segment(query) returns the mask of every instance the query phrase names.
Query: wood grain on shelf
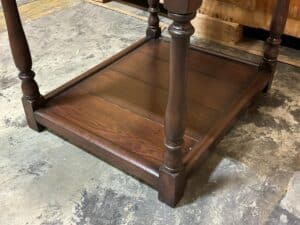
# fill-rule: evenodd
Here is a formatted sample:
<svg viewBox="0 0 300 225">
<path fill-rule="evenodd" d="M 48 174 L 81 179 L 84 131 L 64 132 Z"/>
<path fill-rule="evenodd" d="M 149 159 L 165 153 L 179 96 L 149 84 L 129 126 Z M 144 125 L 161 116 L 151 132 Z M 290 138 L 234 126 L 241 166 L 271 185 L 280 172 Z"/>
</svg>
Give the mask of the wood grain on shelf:
<svg viewBox="0 0 300 225">
<path fill-rule="evenodd" d="M 53 97 L 44 108 L 39 109 L 35 113 L 37 121 L 50 130 L 82 148 L 116 166 L 156 187 L 158 170 L 162 162 L 165 150 L 164 144 L 164 115 L 167 102 L 169 66 L 168 62 L 169 43 L 164 40 L 150 40 L 143 45 L 125 55 L 103 69 L 94 71 L 94 75 L 89 76 Z M 189 68 L 187 130 L 184 137 L 185 141 L 184 154 L 188 153 L 205 138 L 212 128 L 217 129 L 218 125 L 217 121 L 223 120 L 231 111 L 232 104 L 236 104 L 240 96 L 244 95 L 245 90 L 257 77 L 257 67 L 244 64 L 220 57 L 214 56 L 190 49 L 188 61 Z M 203 70 L 208 65 L 216 65 Z M 208 137 L 214 140 L 218 137 Z"/>
</svg>

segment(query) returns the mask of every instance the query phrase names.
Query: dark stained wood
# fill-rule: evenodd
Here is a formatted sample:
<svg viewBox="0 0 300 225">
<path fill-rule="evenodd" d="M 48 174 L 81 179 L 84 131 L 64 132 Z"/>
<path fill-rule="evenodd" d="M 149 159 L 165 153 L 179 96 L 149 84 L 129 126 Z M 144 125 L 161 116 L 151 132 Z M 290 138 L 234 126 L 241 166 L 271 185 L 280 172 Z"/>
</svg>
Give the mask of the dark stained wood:
<svg viewBox="0 0 300 225">
<path fill-rule="evenodd" d="M 174 22 L 170 25 L 169 30 L 171 37 L 170 50 L 168 99 L 165 116 L 165 124 L 164 128 L 165 132 L 165 145 L 166 149 L 164 158 L 164 162 L 161 166 L 159 172 L 160 179 L 159 184 L 159 199 L 171 206 L 175 206 L 181 198 L 183 194 L 186 181 L 185 169 L 183 163 L 183 158 L 182 149 L 184 145 L 184 136 L 186 128 L 187 93 L 187 84 L 188 78 L 187 67 L 187 63 L 190 41 L 190 36 L 194 33 L 194 29 L 190 21 L 195 17 L 196 13 L 191 13 L 182 15 L 171 12 L 169 12 L 169 16 Z"/>
<path fill-rule="evenodd" d="M 136 50 L 132 49 L 108 64 L 96 66 L 90 73 L 78 82 L 71 81 L 48 98 L 46 106 L 36 111 L 35 116 L 38 122 L 54 133 L 113 165 L 135 176 L 158 189 L 159 185 L 159 169 L 163 162 L 165 149 L 164 144 L 164 116 L 168 98 L 168 83 L 169 67 L 166 60 L 150 55 L 144 50 L 152 46 L 160 52 L 169 50 L 167 40 L 149 40 L 143 44 L 136 45 Z M 259 92 L 269 79 L 267 75 L 257 73 L 257 67 L 239 63 L 239 68 L 244 66 L 244 72 L 250 75 L 242 76 L 236 73 L 234 78 L 230 69 L 227 74 L 220 70 L 224 78 L 216 79 L 219 75 L 214 71 L 204 74 L 195 72 L 192 68 L 188 67 L 186 72 L 190 75 L 188 81 L 187 103 L 188 107 L 186 120 L 187 128 L 184 136 L 183 161 L 188 173 L 196 161 L 209 148 L 210 140 L 214 141 L 220 138 L 224 127 L 219 124 L 223 124 L 227 129 L 227 122 L 236 119 L 237 113 L 232 113 L 235 109 L 238 113 L 240 108 L 235 106 L 243 101 L 242 105 L 247 105 L 243 99 L 255 95 L 251 92 L 247 93 L 249 88 L 260 77 L 265 80 L 261 80 L 251 90 L 255 93 Z M 198 92 L 199 89 L 204 89 L 211 102 L 225 102 L 224 108 L 217 110 L 207 106 L 206 101 L 202 101 L 204 92 Z M 192 59 L 197 58 L 200 67 L 206 66 L 205 54 L 191 49 L 188 51 L 194 55 L 188 58 L 188 65 Z M 237 64 L 230 59 L 226 60 L 222 57 L 214 57 L 211 63 L 220 64 L 220 62 L 231 65 Z M 143 67 L 131 65 L 131 62 L 137 61 L 140 57 L 146 62 Z M 227 85 L 227 94 L 223 96 L 219 95 L 217 87 L 222 91 L 222 85 Z M 182 176 L 177 177 L 172 175 L 174 185 L 184 181 Z M 162 179 L 167 179 L 165 175 Z M 125 68 L 133 68 L 129 70 Z"/>
<path fill-rule="evenodd" d="M 47 104 L 47 108 L 38 110 L 36 114 L 40 117 L 45 114 L 49 116 L 58 116 L 63 118 L 75 127 L 78 126 L 84 128 L 87 132 L 95 134 L 100 137 L 103 137 L 107 140 L 120 146 L 126 146 L 127 151 L 139 155 L 142 160 L 146 160 L 154 166 L 152 167 L 157 167 L 161 164 L 164 151 L 163 148 L 163 139 L 162 124 L 156 122 L 151 120 L 147 120 L 143 117 L 137 114 L 132 113 L 127 108 L 122 108 L 113 102 L 108 101 L 101 97 L 101 88 L 96 94 L 93 89 L 90 91 L 86 90 L 82 85 L 79 85 L 74 87 L 68 92 L 52 100 Z M 89 79 L 86 84 L 92 85 L 93 79 Z M 187 143 L 192 143 L 191 138 L 187 136 Z M 189 148 L 192 144 L 185 147 Z M 90 109 L 92 105 L 93 110 Z"/>
<path fill-rule="evenodd" d="M 191 46 L 191 50 L 188 56 L 188 66 L 190 70 L 189 81 L 195 75 L 199 73 L 204 74 L 202 75 L 208 74 L 208 77 L 212 78 L 220 79 L 226 82 L 231 85 L 237 84 L 239 86 L 243 81 L 245 85 L 252 75 L 258 71 L 253 67 L 258 65 L 251 63 L 247 66 L 245 65 L 247 62 L 234 60 L 229 61 L 226 55 L 207 54 L 207 52 L 200 48 L 195 48 L 195 46 Z M 166 42 L 162 42 L 159 46 L 153 41 L 148 44 L 150 45 L 145 45 L 141 48 L 142 52 L 150 56 L 150 58 L 155 57 L 159 58 L 162 64 L 164 63 L 169 65 L 169 47 L 168 43 L 169 39 L 165 38 Z M 231 73 L 228 73 L 228 75 L 224 76 L 221 71 L 224 71 L 231 70 Z M 199 54 L 201 54 L 201 62 L 198 61 L 196 54 L 199 58 Z M 144 63 L 148 63 L 149 59 L 144 59 Z M 200 66 L 203 65 L 212 65 L 213 63 L 214 67 L 208 66 Z M 139 63 L 135 63 L 139 66 L 143 66 Z M 131 67 L 128 67 L 127 70 L 131 70 Z M 217 61 L 216 56 L 220 56 Z M 142 60 L 138 58 L 140 63 Z"/>
<path fill-rule="evenodd" d="M 277 0 L 277 3 L 274 10 L 270 28 L 270 35 L 266 42 L 264 55 L 262 64 L 261 65 L 260 69 L 266 71 L 270 73 L 274 76 L 277 64 L 277 60 L 279 53 L 279 49 L 281 42 L 281 37 L 285 28 L 289 11 L 290 0 Z M 268 91 L 270 87 L 272 82 L 270 82 L 264 91 Z"/>
<path fill-rule="evenodd" d="M 162 125 L 153 121 L 144 118 L 118 106 L 110 103 L 101 98 L 91 95 L 87 95 L 71 91 L 62 97 L 50 102 L 46 109 L 41 109 L 35 112 L 36 117 L 39 122 L 55 133 L 100 158 L 114 165 L 119 168 L 125 169 L 128 173 L 133 174 L 156 188 L 156 177 L 158 177 L 158 169 L 162 161 L 164 152 L 163 139 L 163 132 Z M 186 136 L 186 146 L 185 151 L 194 146 L 195 141 Z"/>
<path fill-rule="evenodd" d="M 190 21 L 196 16 L 196 11 L 200 6 L 203 0 L 188 0 L 184 1 L 178 0 L 165 0 L 164 3 L 168 11 L 168 15 L 174 21 L 169 27 L 169 32 L 171 36 L 169 67 L 169 82 L 168 99 L 165 117 L 165 124 L 164 128 L 165 132 L 165 144 L 166 150 L 163 164 L 161 166 L 159 172 L 159 199 L 167 204 L 171 206 L 175 206 L 182 196 L 184 192 L 186 181 L 186 173 L 183 161 L 182 149 L 184 145 L 184 136 L 186 128 L 187 93 L 188 74 L 187 71 L 187 63 L 189 51 L 190 40 L 190 36 L 194 33 L 194 29 Z"/>
<path fill-rule="evenodd" d="M 173 13 L 180 14 L 184 14 L 195 13 L 196 11 L 200 6 L 202 2 L 202 0 L 165 0 L 164 3 L 165 6 L 168 11 Z"/>
<path fill-rule="evenodd" d="M 120 59 L 132 51 L 136 48 L 141 46 L 146 42 L 149 40 L 146 37 L 139 40 L 128 47 L 119 52 L 113 56 L 105 60 L 101 63 L 90 69 L 81 75 L 77 77 L 57 88 L 46 94 L 44 97 L 46 101 L 53 98 L 62 92 L 72 87 L 88 77 L 105 68 L 116 61 Z"/>
<path fill-rule="evenodd" d="M 238 118 L 239 114 L 244 111 L 244 109 L 248 107 L 251 103 L 253 99 L 258 93 L 262 91 L 271 79 L 271 74 L 263 72 L 257 75 L 249 84 L 247 88 L 242 92 L 244 93 L 239 96 L 232 102 L 230 106 L 230 110 L 215 122 L 218 125 L 211 128 L 205 136 L 198 145 L 194 147 L 193 151 L 188 152 L 185 156 L 184 161 L 185 168 L 189 174 L 194 167 L 198 160 L 199 161 L 206 151 L 213 147 L 226 133 L 230 129 L 233 124 Z M 211 138 L 213 137 L 220 137 L 218 138 Z"/>
<path fill-rule="evenodd" d="M 84 83 L 79 88 L 86 93 L 91 93 L 121 107 L 126 108 L 132 112 L 162 124 L 164 123 L 164 116 L 167 100 L 168 91 L 140 81 L 124 74 L 110 70 L 111 68 L 101 72 L 102 76 L 94 76 L 89 83 Z M 190 108 L 188 115 L 188 125 L 187 135 L 191 136 L 194 139 L 200 140 L 209 128 L 211 123 L 223 113 L 206 107 L 189 99 L 188 100 Z M 162 75 L 167 76 L 167 74 L 163 74 Z"/>
<path fill-rule="evenodd" d="M 188 83 L 188 96 L 199 103 L 209 108 L 219 111 L 223 111 L 228 101 L 235 97 L 236 92 L 239 89 L 243 89 L 248 83 L 257 72 L 257 68 L 252 66 L 245 66 L 243 72 L 239 73 L 241 69 L 238 63 L 220 58 L 217 60 L 210 59 L 209 62 L 221 66 L 217 66 L 210 69 L 206 69 L 203 73 L 201 69 L 196 69 L 196 59 L 198 59 L 197 66 L 201 68 L 209 64 L 205 54 L 198 53 L 195 51 L 190 51 L 191 56 L 193 52 L 193 57 L 188 57 L 188 62 L 189 68 L 188 72 L 189 76 Z M 125 60 L 121 60 L 111 69 L 129 75 L 136 79 L 140 79 L 147 83 L 154 85 L 162 89 L 167 90 L 168 88 L 168 76 L 162 76 L 161 73 L 165 74 L 169 74 L 169 65 L 168 60 L 162 60 L 158 57 L 144 54 L 144 45 L 142 49 L 143 52 L 135 52 L 131 54 Z M 217 88 L 219 92 L 213 92 L 205 98 L 199 98 L 212 90 L 216 90 Z M 153 69 L 146 71 L 141 74 L 140 72 L 145 66 Z M 168 48 L 164 48 L 166 42 L 162 41 L 160 45 L 162 45 L 165 52 L 168 52 Z M 222 72 L 226 69 L 231 72 L 224 76 Z M 156 41 L 152 40 L 150 45 L 152 48 Z M 200 72 L 202 76 L 198 76 Z M 198 60 L 201 56 L 201 61 Z M 234 90 L 232 92 L 227 90 Z M 191 66 L 193 63 L 195 66 Z"/>
<path fill-rule="evenodd" d="M 149 11 L 148 23 L 148 27 L 146 31 L 146 36 L 150 38 L 159 38 L 161 34 L 161 29 L 159 26 L 159 19 L 158 15 L 159 11 L 159 0 L 148 0 L 149 7 L 148 11 Z"/>
<path fill-rule="evenodd" d="M 28 123 L 31 128 L 38 130 L 45 128 L 96 156 L 153 186 L 159 193 L 159 199 L 171 206 L 175 206 L 182 196 L 188 175 L 200 158 L 222 138 L 240 114 L 252 101 L 254 97 L 270 84 L 275 71 L 279 47 L 289 7 L 289 0 L 278 0 L 271 26 L 270 37 L 267 41 L 263 63 L 260 65 L 196 47 L 189 47 L 189 39 L 193 32 L 193 28 L 190 23 L 202 1 L 198 0 L 165 0 L 165 5 L 173 22 L 169 29 L 171 36 L 170 42 L 159 38 L 160 32 L 158 14 L 158 0 L 149 0 L 149 19 L 146 37 L 80 76 L 46 95 L 42 97 L 35 81 L 30 52 L 22 26 L 15 0 L 1 0 L 8 29 L 9 39 L 15 63 L 20 72 L 19 76 L 22 81 L 23 103 Z"/>
<path fill-rule="evenodd" d="M 36 112 L 36 116 L 37 120 L 46 126 L 48 130 L 56 134 L 70 142 L 75 145 L 83 149 L 99 158 L 104 160 L 114 166 L 130 174 L 139 178 L 145 182 L 149 184 L 155 188 L 157 188 L 157 183 L 158 173 L 151 163 L 150 165 L 147 161 L 141 160 L 138 155 L 132 154 L 122 147 L 105 139 L 93 133 L 88 132 L 87 130 L 81 127 L 71 123 L 70 121 L 65 118 L 49 112 L 46 113 L 42 111 L 40 112 Z"/>
<path fill-rule="evenodd" d="M 22 89 L 23 95 L 22 100 L 27 121 L 29 126 L 33 129 L 39 131 L 43 129 L 35 120 L 33 116 L 33 111 L 40 107 L 44 102 L 43 98 L 40 93 L 38 86 L 34 79 L 35 74 L 32 70 L 32 61 L 30 52 L 28 44 L 25 36 L 20 17 L 18 11 L 16 2 L 12 0 L 1 0 L 2 5 L 8 32 L 9 40 L 14 61 L 16 66 L 20 70 L 19 77 L 22 82 Z"/>
</svg>

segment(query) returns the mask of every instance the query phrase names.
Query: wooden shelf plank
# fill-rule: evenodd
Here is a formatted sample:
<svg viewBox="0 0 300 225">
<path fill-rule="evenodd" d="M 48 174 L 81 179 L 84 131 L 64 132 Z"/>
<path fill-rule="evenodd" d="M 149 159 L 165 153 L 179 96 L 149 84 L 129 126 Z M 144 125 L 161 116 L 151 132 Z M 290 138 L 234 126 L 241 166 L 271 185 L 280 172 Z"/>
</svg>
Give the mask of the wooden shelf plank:
<svg viewBox="0 0 300 225">
<path fill-rule="evenodd" d="M 99 69 L 91 70 L 92 75 L 87 76 L 72 85 L 66 85 L 67 89 L 63 90 L 63 88 L 49 99 L 45 107 L 36 111 L 35 116 L 38 122 L 54 133 L 113 165 L 137 177 L 153 186 L 157 187 L 159 168 L 162 164 L 165 150 L 164 145 L 164 114 L 167 101 L 169 65 L 169 42 L 164 40 L 145 40 L 122 56 L 115 57 L 114 60 Z M 185 142 L 184 153 L 187 165 L 193 164 L 207 149 L 224 135 L 223 131 L 230 127 L 237 114 L 250 103 L 253 96 L 262 90 L 269 78 L 258 72 L 257 67 L 199 51 L 191 48 L 188 62 L 189 68 L 187 130 L 184 138 Z M 196 146 L 201 147 L 198 151 Z"/>
</svg>

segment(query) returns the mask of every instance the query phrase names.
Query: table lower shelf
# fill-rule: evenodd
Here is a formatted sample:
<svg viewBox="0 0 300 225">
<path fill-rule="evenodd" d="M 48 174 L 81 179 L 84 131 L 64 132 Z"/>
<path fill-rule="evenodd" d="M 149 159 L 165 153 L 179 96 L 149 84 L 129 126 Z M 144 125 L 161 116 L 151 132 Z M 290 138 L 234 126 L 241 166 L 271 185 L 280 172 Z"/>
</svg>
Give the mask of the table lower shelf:
<svg viewBox="0 0 300 225">
<path fill-rule="evenodd" d="M 100 158 L 132 175 L 136 176 L 154 187 L 158 185 L 158 171 L 163 162 L 164 148 L 164 134 L 163 127 L 165 110 L 167 102 L 169 67 L 169 42 L 165 40 L 149 40 L 143 39 L 131 47 L 89 71 L 80 77 L 46 96 L 47 102 L 46 106 L 34 112 L 36 120 L 47 129 Z M 270 79 L 269 75 L 258 71 L 258 66 L 234 60 L 221 56 L 206 52 L 200 49 L 190 48 L 188 62 L 188 104 L 187 127 L 185 136 L 184 161 L 188 171 L 192 168 L 197 159 L 217 141 L 232 124 L 239 113 L 250 104 L 252 98 L 266 86 Z"/>
</svg>

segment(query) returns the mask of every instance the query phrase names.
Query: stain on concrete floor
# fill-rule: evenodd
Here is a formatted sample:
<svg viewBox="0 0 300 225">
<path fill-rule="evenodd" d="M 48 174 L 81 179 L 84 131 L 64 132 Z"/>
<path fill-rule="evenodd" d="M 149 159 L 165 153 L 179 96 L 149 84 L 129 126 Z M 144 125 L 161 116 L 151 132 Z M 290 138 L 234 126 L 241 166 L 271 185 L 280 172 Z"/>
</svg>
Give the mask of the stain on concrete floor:
<svg viewBox="0 0 300 225">
<path fill-rule="evenodd" d="M 300 224 L 299 211 L 300 200 L 295 189 L 299 181 L 300 161 L 300 117 L 299 113 L 300 103 L 300 69 L 280 63 L 270 94 L 257 98 L 255 106 L 242 117 L 231 131 L 203 163 L 199 164 L 197 169 L 189 181 L 185 196 L 176 209 L 171 209 L 157 200 L 157 192 L 142 183 L 88 154 L 48 132 L 37 133 L 24 126 L 24 117 L 20 99 L 21 95 L 20 83 L 16 81 L 17 73 L 10 55 L 6 32 L 1 32 L 0 37 L 0 63 L 1 84 L 0 99 L 0 115 L 0 224 L 11 225 L 22 225 L 99 224 L 141 224 L 145 225 L 162 224 L 208 224 L 213 225 L 250 224 L 289 225 Z M 26 23 L 25 28 L 32 51 L 34 66 L 41 89 L 44 93 L 62 84 L 130 44 L 144 35 L 145 21 L 134 18 L 86 3 L 83 3 Z M 217 44 L 213 44 L 194 38 L 192 43 L 254 60 L 259 58 Z"/>
</svg>

